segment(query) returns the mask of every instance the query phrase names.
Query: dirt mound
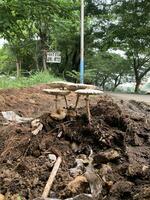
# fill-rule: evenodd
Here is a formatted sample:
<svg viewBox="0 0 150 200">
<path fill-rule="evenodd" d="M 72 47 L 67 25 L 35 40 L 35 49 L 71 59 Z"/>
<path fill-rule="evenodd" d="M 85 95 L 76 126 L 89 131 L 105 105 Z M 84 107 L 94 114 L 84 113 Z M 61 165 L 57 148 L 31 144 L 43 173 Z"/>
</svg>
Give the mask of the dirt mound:
<svg viewBox="0 0 150 200">
<path fill-rule="evenodd" d="M 32 134 L 32 128 L 30 123 L 22 124 L 11 124 L 6 127 L 1 127 L 0 136 L 0 193 L 5 195 L 6 199 L 17 199 L 17 196 L 20 196 L 22 200 L 33 199 L 41 196 L 46 183 L 53 167 L 53 164 L 49 158 L 49 154 L 53 154 L 62 158 L 62 162 L 51 190 L 50 194 L 51 198 L 57 198 L 64 199 L 84 193 L 88 194 L 92 193 L 91 186 L 95 192 L 97 185 L 101 184 L 98 193 L 101 193 L 94 199 L 117 200 L 143 200 L 150 199 L 150 170 L 149 166 L 150 160 L 150 108 L 148 105 L 131 101 L 127 103 L 122 102 L 116 103 L 108 96 L 100 97 L 97 104 L 91 107 L 92 123 L 88 124 L 87 116 L 83 109 L 80 109 L 77 116 L 73 116 L 67 115 L 65 119 L 59 121 L 52 119 L 49 112 L 42 114 L 39 118 L 43 128 L 36 136 Z M 82 160 L 83 165 L 79 167 L 77 163 Z M 94 182 L 97 184 L 93 187 Z M 91 194 L 94 196 L 94 192 Z"/>
</svg>

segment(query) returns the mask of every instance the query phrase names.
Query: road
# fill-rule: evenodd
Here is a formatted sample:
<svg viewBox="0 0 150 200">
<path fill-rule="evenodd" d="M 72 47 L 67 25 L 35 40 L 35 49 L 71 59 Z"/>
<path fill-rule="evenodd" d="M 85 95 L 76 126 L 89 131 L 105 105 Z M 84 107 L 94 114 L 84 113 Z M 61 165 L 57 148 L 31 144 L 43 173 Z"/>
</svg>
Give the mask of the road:
<svg viewBox="0 0 150 200">
<path fill-rule="evenodd" d="M 150 106 L 150 95 L 146 95 L 132 94 L 117 93 L 115 93 L 107 92 L 107 94 L 111 95 L 111 96 L 119 99 L 128 100 L 134 100 L 148 103 Z"/>
</svg>

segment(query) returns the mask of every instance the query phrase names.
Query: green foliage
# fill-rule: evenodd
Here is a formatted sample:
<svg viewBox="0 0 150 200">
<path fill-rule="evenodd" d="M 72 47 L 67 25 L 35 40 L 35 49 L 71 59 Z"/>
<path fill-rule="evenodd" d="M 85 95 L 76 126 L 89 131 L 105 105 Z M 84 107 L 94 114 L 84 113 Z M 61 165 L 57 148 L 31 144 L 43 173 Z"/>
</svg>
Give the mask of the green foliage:
<svg viewBox="0 0 150 200">
<path fill-rule="evenodd" d="M 0 50 L 0 70 L 9 73 L 13 72 L 16 64 L 17 73 L 18 77 L 22 71 L 38 71 L 50 68 L 55 74 L 60 75 L 75 81 L 79 82 L 80 47 L 80 0 L 20 0 L 0 0 L 0 37 L 5 38 L 8 42 L 7 49 Z M 127 0 L 122 1 L 118 0 L 107 1 L 103 0 L 85 0 L 85 51 L 86 59 L 85 82 L 97 84 L 105 88 L 109 83 L 114 90 L 120 84 L 125 81 L 125 77 L 134 73 L 137 91 L 142 79 L 150 70 L 150 29 L 149 25 L 150 19 L 150 2 L 146 0 L 131 1 Z M 46 64 L 46 52 L 54 50 L 61 51 L 62 59 L 62 64 Z M 107 52 L 109 48 L 123 50 L 126 54 L 127 58 L 125 59 L 113 54 Z"/>
<path fill-rule="evenodd" d="M 86 71 L 85 69 L 84 78 L 85 83 L 94 83 L 95 79 L 96 74 L 95 76 L 95 70 L 91 69 L 87 69 Z M 71 79 L 71 81 L 79 83 L 80 81 L 80 73 L 74 70 L 70 71 L 67 71 L 66 76 Z"/>
<path fill-rule="evenodd" d="M 97 52 L 92 56 L 88 56 L 87 61 L 87 68 L 93 71 L 95 74 L 94 79 L 92 76 L 92 80 L 94 80 L 95 84 L 103 87 L 103 89 L 105 89 L 105 85 L 109 83 L 111 88 L 115 89 L 118 85 L 122 83 L 124 77 L 131 73 L 130 67 L 130 63 L 127 60 L 116 54 L 105 52 Z"/>
<path fill-rule="evenodd" d="M 1 77 L 0 80 L 0 88 L 19 88 L 24 87 L 31 86 L 41 83 L 46 83 L 58 80 L 62 80 L 60 78 L 56 77 L 54 76 L 56 75 L 50 74 L 47 70 L 47 72 L 45 71 L 43 72 L 36 73 L 27 78 L 28 77 L 21 77 L 17 79 L 13 79 L 9 76 Z"/>
<path fill-rule="evenodd" d="M 115 49 L 117 48 L 121 49 L 125 51 L 127 56 L 131 63 L 131 66 L 134 72 L 136 83 L 135 91 L 137 92 L 139 88 L 142 79 L 150 70 L 150 26 L 149 27 L 150 19 L 150 2 L 146 0 L 129 1 L 129 0 L 120 1 L 116 0 L 112 0 L 110 5 L 107 6 L 109 13 L 102 19 L 98 20 L 98 24 L 100 22 L 102 28 L 97 33 L 101 38 L 101 47 L 107 49 L 111 47 Z"/>
<path fill-rule="evenodd" d="M 7 74 L 12 73 L 12 72 L 15 68 L 15 58 L 12 54 L 12 53 L 9 48 L 8 49 L 6 44 L 5 46 L 2 47 L 4 48 L 0 48 L 0 73 L 5 73 Z"/>
</svg>

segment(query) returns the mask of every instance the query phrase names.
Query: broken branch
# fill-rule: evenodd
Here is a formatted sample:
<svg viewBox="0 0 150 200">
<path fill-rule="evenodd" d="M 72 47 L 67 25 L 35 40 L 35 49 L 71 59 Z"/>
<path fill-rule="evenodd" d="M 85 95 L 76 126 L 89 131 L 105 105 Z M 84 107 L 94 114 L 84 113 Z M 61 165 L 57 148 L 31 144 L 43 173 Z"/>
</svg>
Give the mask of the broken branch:
<svg viewBox="0 0 150 200">
<path fill-rule="evenodd" d="M 48 180 L 44 189 L 42 196 L 42 198 L 47 198 L 52 185 L 58 170 L 62 160 L 61 161 L 61 157 L 58 157 L 53 168 Z"/>
</svg>

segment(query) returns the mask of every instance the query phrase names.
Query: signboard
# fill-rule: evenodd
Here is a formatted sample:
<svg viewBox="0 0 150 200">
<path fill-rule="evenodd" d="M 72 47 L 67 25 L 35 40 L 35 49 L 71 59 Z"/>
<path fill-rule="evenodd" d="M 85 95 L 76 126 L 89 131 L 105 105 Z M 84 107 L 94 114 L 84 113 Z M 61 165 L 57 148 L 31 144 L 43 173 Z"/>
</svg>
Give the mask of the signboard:
<svg viewBox="0 0 150 200">
<path fill-rule="evenodd" d="M 47 52 L 47 62 L 50 63 L 61 63 L 61 52 Z"/>
</svg>

